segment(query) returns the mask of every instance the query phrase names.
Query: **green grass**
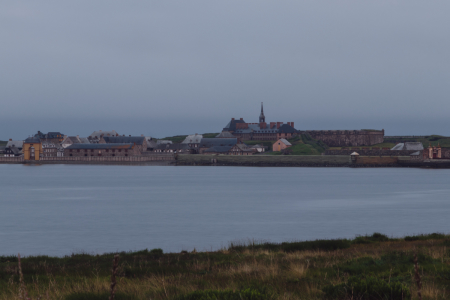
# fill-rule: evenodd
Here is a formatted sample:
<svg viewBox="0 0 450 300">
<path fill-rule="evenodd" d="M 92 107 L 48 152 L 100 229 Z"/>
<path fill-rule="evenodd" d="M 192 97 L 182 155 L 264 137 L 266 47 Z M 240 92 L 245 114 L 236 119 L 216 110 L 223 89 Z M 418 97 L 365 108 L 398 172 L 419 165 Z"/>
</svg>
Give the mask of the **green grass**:
<svg viewBox="0 0 450 300">
<path fill-rule="evenodd" d="M 218 251 L 200 252 L 163 253 L 161 249 L 145 250 L 134 252 L 121 252 L 117 277 L 117 300 L 169 299 L 188 300 L 219 299 L 371 299 L 417 299 L 417 289 L 413 280 L 414 270 L 413 256 L 417 254 L 423 287 L 422 291 L 423 299 L 448 299 L 450 282 L 450 235 L 438 233 L 397 238 L 389 237 L 380 233 L 348 239 L 304 241 L 295 241 L 280 243 L 264 242 L 235 242 Z M 34 256 L 22 258 L 22 271 L 26 289 L 31 299 L 86 300 L 108 299 L 111 267 L 114 253 L 99 255 L 77 254 L 62 257 Z M 20 281 L 17 256 L 0 256 L 0 300 L 19 300 Z"/>
</svg>

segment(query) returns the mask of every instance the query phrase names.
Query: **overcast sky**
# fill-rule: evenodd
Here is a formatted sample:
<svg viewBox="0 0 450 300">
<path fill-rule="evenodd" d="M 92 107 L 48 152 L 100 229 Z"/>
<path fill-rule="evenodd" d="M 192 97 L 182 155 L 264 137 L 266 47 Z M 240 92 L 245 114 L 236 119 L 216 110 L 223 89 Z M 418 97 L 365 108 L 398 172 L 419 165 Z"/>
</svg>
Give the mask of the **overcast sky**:
<svg viewBox="0 0 450 300">
<path fill-rule="evenodd" d="M 296 129 L 386 129 L 386 135 L 433 134 L 450 135 L 449 111 L 450 73 L 450 1 L 344 1 L 276 1 L 272 0 L 180 1 L 91 1 L 24 1 L 17 0 L 0 2 L 0 139 L 23 139 L 38 131 L 60 131 L 64 134 L 86 136 L 95 130 L 115 130 L 122 134 L 143 134 L 162 137 L 170 135 L 221 131 L 231 117 L 242 118 L 248 122 L 258 122 L 260 102 L 264 102 L 266 121 L 294 121 Z"/>
</svg>

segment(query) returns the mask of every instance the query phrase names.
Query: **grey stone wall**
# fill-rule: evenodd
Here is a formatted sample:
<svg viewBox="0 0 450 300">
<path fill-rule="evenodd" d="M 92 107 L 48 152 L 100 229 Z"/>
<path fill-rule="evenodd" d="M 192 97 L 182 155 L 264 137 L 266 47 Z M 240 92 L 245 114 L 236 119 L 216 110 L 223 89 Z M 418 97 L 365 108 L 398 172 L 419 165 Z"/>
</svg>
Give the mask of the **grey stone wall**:
<svg viewBox="0 0 450 300">
<path fill-rule="evenodd" d="M 356 152 L 361 156 L 408 156 L 413 153 L 418 151 L 416 150 L 395 150 L 379 149 L 347 150 L 337 150 L 329 149 L 325 151 L 325 155 L 349 155 L 354 152 Z"/>
</svg>

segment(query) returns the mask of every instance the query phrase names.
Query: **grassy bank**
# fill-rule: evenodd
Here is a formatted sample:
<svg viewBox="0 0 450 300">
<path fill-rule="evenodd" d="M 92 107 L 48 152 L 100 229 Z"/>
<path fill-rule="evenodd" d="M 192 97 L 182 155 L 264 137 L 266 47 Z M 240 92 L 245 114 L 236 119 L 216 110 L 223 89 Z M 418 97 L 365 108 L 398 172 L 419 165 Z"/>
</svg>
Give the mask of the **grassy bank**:
<svg viewBox="0 0 450 300">
<path fill-rule="evenodd" d="M 419 276 L 422 284 L 421 293 L 424 299 L 449 299 L 450 273 L 450 236 L 441 234 L 424 235 L 393 239 L 381 234 L 374 234 L 349 240 L 345 239 L 282 243 L 233 243 L 228 248 L 213 252 L 188 252 L 164 254 L 161 249 L 119 253 L 119 260 L 117 273 L 116 299 L 262 299 L 418 299 L 415 276 Z M 17 256 L 0 257 L 0 299 L 19 299 L 21 291 L 26 291 L 32 299 L 105 299 L 109 297 L 112 262 L 114 253 L 101 255 L 76 254 L 60 258 L 44 256 L 22 258 L 21 268 L 24 284 L 20 283 L 21 279 Z M 414 254 L 419 261 L 415 272 Z"/>
</svg>

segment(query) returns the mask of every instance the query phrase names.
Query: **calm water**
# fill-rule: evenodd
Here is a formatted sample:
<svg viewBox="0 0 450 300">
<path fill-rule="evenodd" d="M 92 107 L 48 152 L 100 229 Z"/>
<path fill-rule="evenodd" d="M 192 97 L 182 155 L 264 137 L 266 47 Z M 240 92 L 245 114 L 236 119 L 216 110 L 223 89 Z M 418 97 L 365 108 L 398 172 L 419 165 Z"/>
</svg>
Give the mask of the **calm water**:
<svg viewBox="0 0 450 300">
<path fill-rule="evenodd" d="M 31 255 L 41 254 L 64 255 L 76 252 L 96 253 L 161 248 L 166 252 L 196 249 L 200 250 L 217 249 L 234 240 L 252 239 L 275 241 L 303 240 L 321 238 L 352 237 L 358 234 L 370 234 L 376 231 L 395 236 L 417 233 L 450 232 L 449 170 L 433 170 L 382 168 L 377 169 L 208 167 L 137 166 L 51 165 L 38 166 L 16 165 L 0 165 L 0 255 L 16 254 Z"/>
</svg>

